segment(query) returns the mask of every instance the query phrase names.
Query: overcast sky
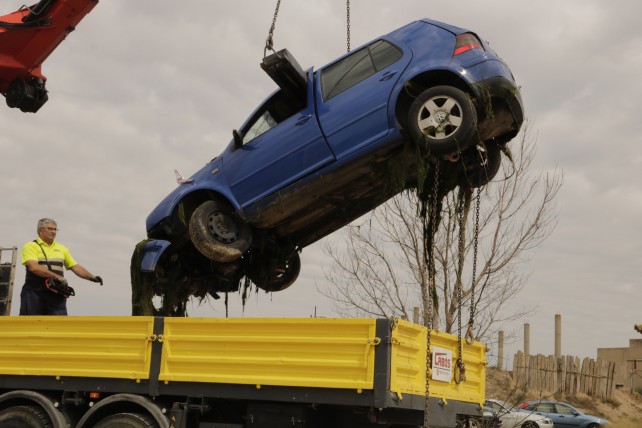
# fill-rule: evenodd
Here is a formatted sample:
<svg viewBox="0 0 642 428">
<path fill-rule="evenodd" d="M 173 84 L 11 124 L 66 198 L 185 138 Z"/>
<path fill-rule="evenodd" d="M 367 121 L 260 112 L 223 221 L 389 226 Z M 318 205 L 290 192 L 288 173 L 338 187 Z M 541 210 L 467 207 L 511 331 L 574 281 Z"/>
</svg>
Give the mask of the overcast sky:
<svg viewBox="0 0 642 428">
<path fill-rule="evenodd" d="M 102 0 L 42 66 L 51 99 L 37 114 L 26 114 L 0 103 L 0 247 L 19 247 L 36 237 L 36 222 L 43 216 L 58 220 L 58 240 L 69 247 L 78 262 L 105 279 L 104 287 L 70 276 L 78 296 L 69 300 L 69 313 L 75 315 L 128 315 L 130 311 L 130 258 L 136 243 L 145 237 L 145 219 L 158 202 L 175 187 L 174 168 L 187 177 L 220 152 L 230 140 L 231 133 L 276 86 L 259 66 L 276 1 L 256 0 L 217 1 L 209 0 Z M 553 235 L 535 251 L 525 268 L 533 274 L 514 305 L 538 305 L 538 313 L 505 328 L 519 331 L 525 321 L 531 324 L 531 353 L 554 353 L 554 315 L 562 314 L 562 353 L 595 358 L 598 347 L 627 347 L 629 339 L 641 338 L 632 325 L 642 322 L 640 220 L 642 216 L 642 122 L 638 103 L 642 100 L 642 26 L 642 4 L 637 0 L 600 1 L 596 0 L 461 0 L 456 2 L 351 0 L 351 47 L 356 47 L 409 22 L 426 17 L 473 30 L 488 41 L 511 68 L 522 91 L 526 112 L 538 145 L 535 167 L 542 171 L 563 170 L 566 181 L 558 197 L 559 223 Z M 305 1 L 283 0 L 274 37 L 275 49 L 288 48 L 303 67 L 321 67 L 346 51 L 345 0 Z M 302 272 L 297 283 L 283 293 L 253 295 L 243 311 L 237 297 L 230 298 L 230 316 L 281 317 L 336 316 L 330 302 L 316 292 L 328 262 L 317 243 L 302 252 Z M 193 316 L 226 316 L 221 301 L 187 308 Z M 16 275 L 12 313 L 17 315 L 24 270 L 21 266 Z M 22 6 L 23 0 L 1 0 L 0 15 Z M 506 348 L 509 356 L 521 346 L 521 339 Z M 2 252 L 2 263 L 10 254 Z"/>
</svg>

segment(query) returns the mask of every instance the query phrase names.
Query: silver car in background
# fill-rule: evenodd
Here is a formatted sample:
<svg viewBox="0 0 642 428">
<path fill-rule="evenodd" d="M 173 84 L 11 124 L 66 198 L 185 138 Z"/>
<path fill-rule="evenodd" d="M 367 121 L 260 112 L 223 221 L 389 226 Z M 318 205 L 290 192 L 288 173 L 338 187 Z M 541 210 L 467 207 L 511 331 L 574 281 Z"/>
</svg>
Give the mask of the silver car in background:
<svg viewBox="0 0 642 428">
<path fill-rule="evenodd" d="M 553 423 L 551 419 L 547 417 L 533 413 L 515 410 L 513 410 L 513 407 L 505 402 L 493 399 L 486 399 L 484 407 L 484 411 L 490 411 L 500 419 L 502 428 L 553 428 Z"/>
</svg>

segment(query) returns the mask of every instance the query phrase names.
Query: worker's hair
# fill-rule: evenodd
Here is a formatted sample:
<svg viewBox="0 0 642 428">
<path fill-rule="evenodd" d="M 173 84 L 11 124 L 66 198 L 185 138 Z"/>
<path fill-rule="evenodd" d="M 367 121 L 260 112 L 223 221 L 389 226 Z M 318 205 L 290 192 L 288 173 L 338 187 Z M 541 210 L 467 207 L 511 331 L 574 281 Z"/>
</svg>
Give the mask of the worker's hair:
<svg viewBox="0 0 642 428">
<path fill-rule="evenodd" d="M 56 221 L 50 218 L 43 218 L 38 221 L 37 231 L 38 231 L 44 228 L 46 224 L 52 224 L 57 225 Z"/>
</svg>

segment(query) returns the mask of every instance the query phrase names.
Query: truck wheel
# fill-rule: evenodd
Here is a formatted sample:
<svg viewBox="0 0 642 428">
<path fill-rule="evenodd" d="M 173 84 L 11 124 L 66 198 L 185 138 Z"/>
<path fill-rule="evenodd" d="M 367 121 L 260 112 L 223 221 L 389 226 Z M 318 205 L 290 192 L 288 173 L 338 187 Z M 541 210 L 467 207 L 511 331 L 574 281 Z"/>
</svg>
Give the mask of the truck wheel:
<svg viewBox="0 0 642 428">
<path fill-rule="evenodd" d="M 0 426 L 4 428 L 52 428 L 52 423 L 44 410 L 36 406 L 16 406 L 14 407 L 10 407 L 0 411 Z"/>
<path fill-rule="evenodd" d="M 471 99 L 466 93 L 452 86 L 435 86 L 422 92 L 411 105 L 408 115 L 408 130 L 413 140 L 422 147 L 435 154 L 446 154 L 465 150 L 475 141 L 477 130 L 477 115 Z"/>
<path fill-rule="evenodd" d="M 239 259 L 244 252 L 248 249 L 251 243 L 251 230 L 249 226 L 234 215 L 233 208 L 225 201 L 219 199 L 206 201 L 196 208 L 189 221 L 189 236 L 196 249 L 209 259 L 218 262 L 229 262 Z"/>
<path fill-rule="evenodd" d="M 94 428 L 156 428 L 158 426 L 154 419 L 147 415 L 135 413 L 119 413 L 107 417 L 94 425 Z"/>
</svg>

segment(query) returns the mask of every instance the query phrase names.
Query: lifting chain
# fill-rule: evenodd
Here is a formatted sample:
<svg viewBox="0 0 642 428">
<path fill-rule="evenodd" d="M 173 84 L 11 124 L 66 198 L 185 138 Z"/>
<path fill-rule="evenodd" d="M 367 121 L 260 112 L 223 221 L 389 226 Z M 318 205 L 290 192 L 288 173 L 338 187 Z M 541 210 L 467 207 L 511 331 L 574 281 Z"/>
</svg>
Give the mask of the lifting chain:
<svg viewBox="0 0 642 428">
<path fill-rule="evenodd" d="M 347 25 L 347 52 L 350 52 L 350 0 L 346 0 L 346 7 L 347 21 L 346 19 Z"/>
<path fill-rule="evenodd" d="M 463 298 L 462 283 L 462 276 L 464 257 L 465 234 L 464 219 L 464 210 L 465 192 L 461 187 L 458 196 L 456 211 L 457 221 L 459 230 L 458 255 L 458 263 L 456 277 L 457 311 L 458 327 L 458 355 L 455 367 L 454 379 L 457 384 L 466 380 L 465 375 L 465 366 L 463 362 L 462 335 L 462 328 L 461 324 L 462 316 L 462 302 Z"/>
<path fill-rule="evenodd" d="M 269 50 L 273 52 L 274 52 L 273 45 L 273 35 L 279 10 L 281 0 L 277 0 L 277 1 L 274 14 L 272 23 L 266 40 L 266 44 L 264 50 L 264 59 L 267 55 L 267 51 Z"/>
<path fill-rule="evenodd" d="M 439 161 L 436 162 L 435 167 L 433 189 L 430 211 L 430 235 L 431 243 L 428 252 L 428 261 L 427 265 L 428 273 L 428 296 L 425 303 L 424 314 L 424 323 L 427 328 L 426 355 L 425 399 L 424 412 L 423 428 L 429 428 L 429 392 L 432 363 L 431 340 L 431 331 L 433 327 L 433 293 L 436 286 L 435 275 L 436 271 L 434 254 L 437 217 L 437 209 L 438 205 L 437 200 L 439 192 L 440 181 L 439 172 Z M 425 241 L 426 228 L 424 226 L 424 243 Z"/>
<path fill-rule="evenodd" d="M 475 202 L 475 212 L 473 238 L 473 256 L 472 269 L 471 292 L 470 314 L 466 336 L 466 343 L 470 345 L 474 339 L 474 323 L 476 307 L 477 302 L 475 301 L 476 297 L 475 289 L 476 287 L 476 274 L 478 253 L 479 223 L 481 191 L 481 187 L 478 187 Z"/>
</svg>

